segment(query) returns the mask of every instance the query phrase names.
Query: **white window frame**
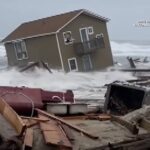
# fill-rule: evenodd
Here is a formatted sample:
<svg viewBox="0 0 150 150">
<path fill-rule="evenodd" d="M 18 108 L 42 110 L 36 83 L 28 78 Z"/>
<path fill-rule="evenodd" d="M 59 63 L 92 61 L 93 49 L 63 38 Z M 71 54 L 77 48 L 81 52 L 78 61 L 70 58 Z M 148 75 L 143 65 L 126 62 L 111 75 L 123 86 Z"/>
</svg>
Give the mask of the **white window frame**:
<svg viewBox="0 0 150 150">
<path fill-rule="evenodd" d="M 83 42 L 82 33 L 81 35 L 81 30 L 85 29 L 86 31 L 87 40 L 89 40 L 89 36 L 87 27 L 83 27 L 85 28 L 80 28 L 79 30 L 80 34 L 81 42 Z"/>
<path fill-rule="evenodd" d="M 96 38 L 100 38 L 98 37 L 104 38 L 104 34 L 102 33 L 98 33 L 100 34 L 96 34 Z"/>
<path fill-rule="evenodd" d="M 14 47 L 17 60 L 23 60 L 28 59 L 28 54 L 25 41 L 23 40 L 17 40 L 13 42 Z M 25 51 L 27 56 L 23 58 L 22 56 L 22 58 L 18 58 L 18 54 L 17 56 L 18 51 L 15 45 L 15 43 L 19 43 L 20 42 L 24 42 L 24 51 Z"/>
<path fill-rule="evenodd" d="M 91 26 L 87 28 L 88 34 L 90 35 L 94 34 L 94 30 L 92 26 Z M 92 30 L 91 31 L 91 32 L 88 31 Z"/>
<path fill-rule="evenodd" d="M 68 45 L 73 43 L 72 32 L 70 31 L 67 31 L 63 32 L 63 37 L 65 45 Z M 65 35 L 66 33 L 70 33 L 71 35 L 71 41 L 70 42 L 66 42 Z"/>
<path fill-rule="evenodd" d="M 70 58 L 68 60 L 69 69 L 70 71 L 78 71 L 78 67 L 76 58 L 74 57 Z M 71 60 L 75 60 L 76 69 L 74 69 L 72 70 L 71 67 L 70 62 Z"/>
</svg>

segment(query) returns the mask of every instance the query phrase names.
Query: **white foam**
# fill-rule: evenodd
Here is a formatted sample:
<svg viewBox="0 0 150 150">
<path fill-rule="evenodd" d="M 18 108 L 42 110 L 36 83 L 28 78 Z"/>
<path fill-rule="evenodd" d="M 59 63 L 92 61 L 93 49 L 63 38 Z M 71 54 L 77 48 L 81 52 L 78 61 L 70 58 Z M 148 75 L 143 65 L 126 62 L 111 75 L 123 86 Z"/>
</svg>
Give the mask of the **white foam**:
<svg viewBox="0 0 150 150">
<path fill-rule="evenodd" d="M 0 85 L 7 86 L 22 86 L 33 87 L 42 88 L 47 90 L 58 91 L 64 91 L 68 89 L 72 89 L 75 94 L 75 97 L 80 98 L 89 98 L 87 99 L 94 98 L 101 98 L 104 96 L 104 92 L 105 90 L 101 87 L 106 84 L 110 83 L 116 80 L 120 80 L 122 81 L 135 78 L 129 73 L 124 73 L 116 71 L 110 71 L 110 70 L 98 72 L 84 73 L 76 72 L 64 73 L 59 71 L 53 70 L 53 74 L 41 69 L 36 69 L 36 71 L 28 73 L 22 73 L 18 72 L 15 68 L 10 70 L 1 70 L 0 73 Z M 135 46 L 128 44 L 119 44 L 115 42 L 111 42 L 113 53 L 117 54 L 121 54 L 120 50 L 124 52 L 122 53 L 129 52 L 134 47 L 135 50 L 139 46 Z M 6 58 L 6 54 L 4 46 L 0 45 L 0 60 L 5 61 L 1 58 Z M 129 50 L 129 47 L 133 47 L 131 48 Z"/>
<path fill-rule="evenodd" d="M 137 45 L 129 43 L 120 43 L 112 41 L 111 42 L 112 52 L 114 56 L 150 56 L 150 44 L 148 45 L 143 45 L 145 44 L 141 45 Z"/>
<path fill-rule="evenodd" d="M 101 98 L 101 87 L 106 84 L 110 83 L 116 80 L 120 80 L 122 81 L 133 78 L 131 74 L 122 72 L 114 71 L 109 71 L 97 72 L 87 73 L 73 72 L 67 73 L 67 74 L 60 71 L 53 70 L 53 72 L 51 75 L 48 71 L 41 69 L 37 69 L 33 72 L 25 72 L 21 73 L 16 70 L 17 69 L 14 69 L 10 70 L 6 70 L 0 71 L 0 85 L 7 86 L 22 86 L 33 87 L 42 88 L 47 90 L 58 91 L 64 91 L 68 89 L 70 89 L 74 91 L 75 95 L 75 97 L 82 98 Z"/>
</svg>

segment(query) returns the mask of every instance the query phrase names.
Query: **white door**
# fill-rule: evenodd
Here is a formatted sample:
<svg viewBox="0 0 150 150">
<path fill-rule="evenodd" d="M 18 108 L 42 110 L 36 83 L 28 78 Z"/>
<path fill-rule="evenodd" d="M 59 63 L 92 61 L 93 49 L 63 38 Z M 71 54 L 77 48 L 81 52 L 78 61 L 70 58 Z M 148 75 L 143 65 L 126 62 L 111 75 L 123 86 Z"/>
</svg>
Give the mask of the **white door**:
<svg viewBox="0 0 150 150">
<path fill-rule="evenodd" d="M 81 28 L 80 31 L 81 41 L 84 42 L 88 41 L 89 40 L 88 31 L 87 29 L 89 28 Z"/>
<path fill-rule="evenodd" d="M 88 50 L 90 46 L 88 42 L 86 41 L 89 41 L 88 28 L 81 28 L 80 31 L 81 42 L 83 42 L 83 46 L 85 51 L 89 51 Z"/>
<path fill-rule="evenodd" d="M 92 64 L 90 55 L 83 55 L 82 58 L 82 60 L 84 71 L 88 71 L 92 70 Z"/>
</svg>

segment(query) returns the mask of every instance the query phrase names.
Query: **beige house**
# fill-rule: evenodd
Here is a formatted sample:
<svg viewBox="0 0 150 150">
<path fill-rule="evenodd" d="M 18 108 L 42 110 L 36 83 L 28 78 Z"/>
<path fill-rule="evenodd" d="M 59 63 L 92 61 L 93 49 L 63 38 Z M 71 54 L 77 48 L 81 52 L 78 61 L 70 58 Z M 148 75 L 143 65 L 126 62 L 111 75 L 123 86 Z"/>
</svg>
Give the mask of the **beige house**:
<svg viewBox="0 0 150 150">
<path fill-rule="evenodd" d="M 107 18 L 100 16 L 89 11 L 81 9 L 82 10 L 78 10 L 54 16 L 33 21 L 24 23 L 22 24 L 5 38 L 3 41 L 6 49 L 8 60 L 8 64 L 11 66 L 17 66 L 22 67 L 27 65 L 31 62 L 43 61 L 48 64 L 49 67 L 55 69 L 61 69 L 67 72 L 70 71 L 86 71 L 99 70 L 107 67 L 113 65 L 113 62 L 111 50 L 110 43 L 108 35 L 106 23 L 109 22 Z"/>
</svg>

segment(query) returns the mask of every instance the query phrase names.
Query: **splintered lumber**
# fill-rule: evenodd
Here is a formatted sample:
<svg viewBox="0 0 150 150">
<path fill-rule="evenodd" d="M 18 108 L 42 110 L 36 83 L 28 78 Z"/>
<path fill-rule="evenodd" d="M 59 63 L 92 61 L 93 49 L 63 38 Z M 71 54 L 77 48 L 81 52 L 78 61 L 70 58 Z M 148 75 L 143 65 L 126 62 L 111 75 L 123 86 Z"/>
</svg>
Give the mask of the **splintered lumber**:
<svg viewBox="0 0 150 150">
<path fill-rule="evenodd" d="M 40 122 L 40 127 L 42 131 L 46 144 L 49 144 L 57 146 L 57 147 L 61 147 L 63 149 L 72 149 L 72 146 L 66 135 L 63 131 L 62 129 L 56 121 L 48 118 L 49 117 L 44 116 L 40 114 L 38 114 L 38 117 L 42 119 L 49 119 L 49 121 L 47 122 Z"/>
<path fill-rule="evenodd" d="M 24 142 L 23 144 L 24 150 L 27 150 L 32 149 L 33 139 L 33 129 L 31 128 L 27 128 L 25 133 Z"/>
<path fill-rule="evenodd" d="M 98 114 L 100 115 L 90 114 L 91 115 L 87 114 L 89 115 L 79 116 L 73 116 L 69 117 L 71 116 L 67 117 L 63 117 L 63 119 L 68 120 L 88 120 L 86 119 L 95 120 L 104 121 L 112 119 L 111 118 L 111 116 L 107 114 Z"/>
<path fill-rule="evenodd" d="M 111 116 L 107 114 L 101 114 L 98 116 L 98 120 L 103 121 L 110 120 L 111 118 Z"/>
<path fill-rule="evenodd" d="M 33 120 L 41 122 L 45 122 L 50 120 L 49 119 L 45 119 L 34 117 L 21 116 L 22 119 L 26 119 Z"/>
<path fill-rule="evenodd" d="M 34 126 L 38 124 L 39 122 L 35 120 L 29 119 L 23 119 L 23 121 L 25 124 L 27 128 L 29 128 Z"/>
<path fill-rule="evenodd" d="M 45 122 L 50 120 L 48 119 L 44 119 L 35 117 L 31 117 L 21 116 L 21 119 L 22 117 L 24 124 L 25 122 L 26 127 L 29 128 L 36 125 L 40 122 Z"/>
<path fill-rule="evenodd" d="M 115 116 L 112 115 L 111 117 L 111 121 L 115 121 L 125 127 L 133 134 L 138 134 L 139 129 L 138 129 L 136 125 L 134 125 L 129 122 L 128 122 L 125 120 L 119 117 Z"/>
<path fill-rule="evenodd" d="M 23 121 L 19 115 L 17 115 L 17 113 L 4 101 L 1 97 L 0 99 L 0 112 L 6 119 L 16 130 L 19 135 L 20 135 L 24 132 L 25 128 L 25 123 L 24 125 Z"/>
<path fill-rule="evenodd" d="M 90 119 L 102 121 L 110 120 L 111 118 L 111 116 L 107 114 L 101 114 L 97 115 L 87 115 L 88 117 L 88 119 Z"/>
<path fill-rule="evenodd" d="M 129 72 L 150 72 L 150 69 L 120 69 L 120 71 Z"/>
<path fill-rule="evenodd" d="M 73 116 L 61 117 L 65 120 L 83 120 L 88 119 L 88 116 L 84 115 L 85 116 Z"/>
<path fill-rule="evenodd" d="M 20 72 L 23 72 L 29 69 L 34 67 L 38 67 L 39 66 L 39 62 L 35 62 L 33 63 L 28 65 L 21 69 Z"/>
<path fill-rule="evenodd" d="M 75 138 L 70 128 L 67 126 L 63 124 L 61 124 L 61 126 L 63 129 L 66 135 L 70 141 L 74 141 L 75 139 Z"/>
<path fill-rule="evenodd" d="M 37 114 L 42 114 L 52 119 L 62 123 L 63 124 L 64 124 L 73 129 L 79 132 L 80 132 L 85 135 L 93 139 L 98 139 L 99 137 L 95 135 L 93 135 L 78 127 L 69 123 L 64 120 L 57 117 L 46 112 L 39 109 L 37 109 L 35 110 L 39 113 Z"/>
</svg>

